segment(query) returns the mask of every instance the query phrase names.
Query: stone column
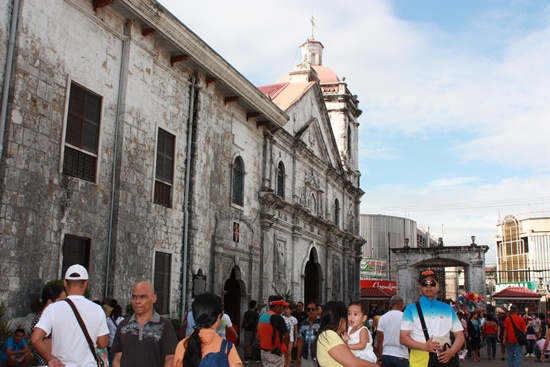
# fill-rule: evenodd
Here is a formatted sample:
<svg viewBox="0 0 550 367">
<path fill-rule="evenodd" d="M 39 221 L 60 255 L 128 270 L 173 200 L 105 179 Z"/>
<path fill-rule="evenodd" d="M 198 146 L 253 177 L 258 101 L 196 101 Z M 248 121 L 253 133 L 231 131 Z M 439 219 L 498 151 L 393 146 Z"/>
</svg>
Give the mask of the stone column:
<svg viewBox="0 0 550 367">
<path fill-rule="evenodd" d="M 471 262 L 471 265 L 466 267 L 465 271 L 467 275 L 468 284 L 464 284 L 467 291 L 482 295 L 485 295 L 486 291 L 486 275 L 484 269 L 484 260 L 475 260 Z"/>
</svg>

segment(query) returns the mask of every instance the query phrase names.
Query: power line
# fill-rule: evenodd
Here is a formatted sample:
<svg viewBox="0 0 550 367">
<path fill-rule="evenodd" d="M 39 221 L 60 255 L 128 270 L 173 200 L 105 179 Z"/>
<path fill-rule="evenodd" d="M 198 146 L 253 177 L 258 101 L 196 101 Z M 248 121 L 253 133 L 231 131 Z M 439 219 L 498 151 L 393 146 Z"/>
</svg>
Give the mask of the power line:
<svg viewBox="0 0 550 367">
<path fill-rule="evenodd" d="M 384 206 L 383 208 L 379 208 L 385 211 L 430 211 L 447 210 L 451 209 L 456 210 L 465 210 L 481 208 L 497 208 L 535 204 L 544 204 L 544 200 L 549 200 L 550 197 L 541 197 L 539 198 L 532 198 L 500 200 L 479 201 L 467 202 L 443 203 L 415 204 L 411 205 L 391 206 Z M 377 208 L 369 208 L 367 204 L 367 211 L 371 212 L 376 211 Z"/>
</svg>

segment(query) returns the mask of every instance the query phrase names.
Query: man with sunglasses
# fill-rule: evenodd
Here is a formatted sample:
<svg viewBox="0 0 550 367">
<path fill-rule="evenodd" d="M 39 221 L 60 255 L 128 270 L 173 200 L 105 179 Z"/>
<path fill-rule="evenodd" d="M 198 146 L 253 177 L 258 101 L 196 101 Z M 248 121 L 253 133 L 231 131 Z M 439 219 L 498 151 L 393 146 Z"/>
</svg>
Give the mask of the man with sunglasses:
<svg viewBox="0 0 550 367">
<path fill-rule="evenodd" d="M 449 305 L 437 300 L 436 296 L 439 290 L 439 281 L 435 272 L 431 268 L 421 272 L 419 280 L 421 298 L 418 302 L 424 318 L 429 339 L 426 339 L 416 303 L 411 304 L 405 308 L 401 322 L 400 343 L 410 349 L 410 367 L 428 367 L 430 353 L 435 353 L 439 362 L 446 364 L 458 353 L 464 343 L 463 328 L 453 308 Z M 451 343 L 450 332 L 454 334 L 455 340 Z"/>
<path fill-rule="evenodd" d="M 302 321 L 299 325 L 298 332 L 297 357 L 296 362 L 298 366 L 305 367 L 313 367 L 317 365 L 313 358 L 315 357 L 312 352 L 313 345 L 316 341 L 317 335 L 320 325 L 320 318 L 317 317 L 318 311 L 318 307 L 317 302 L 311 301 L 307 303 L 306 310 L 308 318 Z"/>
</svg>

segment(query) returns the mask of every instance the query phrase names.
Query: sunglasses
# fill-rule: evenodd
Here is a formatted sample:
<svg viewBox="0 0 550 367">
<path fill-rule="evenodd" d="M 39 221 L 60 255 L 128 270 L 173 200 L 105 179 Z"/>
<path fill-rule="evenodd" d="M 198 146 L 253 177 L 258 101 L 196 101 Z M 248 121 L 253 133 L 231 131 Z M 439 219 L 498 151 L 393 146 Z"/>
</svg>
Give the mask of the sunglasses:
<svg viewBox="0 0 550 367">
<path fill-rule="evenodd" d="M 426 287 L 430 286 L 434 287 L 438 284 L 437 283 L 436 281 L 427 280 L 429 281 L 424 280 L 426 281 L 422 281 L 421 284 L 422 287 Z"/>
<path fill-rule="evenodd" d="M 307 310 L 308 312 L 311 311 L 316 311 L 316 308 L 306 308 L 306 312 Z"/>
</svg>

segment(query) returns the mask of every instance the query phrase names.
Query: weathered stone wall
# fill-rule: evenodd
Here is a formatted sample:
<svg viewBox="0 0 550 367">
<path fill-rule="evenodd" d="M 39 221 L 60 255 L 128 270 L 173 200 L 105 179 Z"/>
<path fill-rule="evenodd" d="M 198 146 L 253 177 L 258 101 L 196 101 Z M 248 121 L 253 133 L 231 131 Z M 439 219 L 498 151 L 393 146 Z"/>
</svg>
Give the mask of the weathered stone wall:
<svg viewBox="0 0 550 367">
<path fill-rule="evenodd" d="M 141 28 L 132 21 L 127 32 L 130 38 L 128 46 L 128 81 L 126 89 L 125 107 L 121 123 L 121 159 L 116 250 L 115 255 L 115 276 L 113 293 L 128 302 L 133 284 L 140 280 L 154 280 L 154 261 L 155 250 L 172 254 L 172 273 L 171 277 L 172 289 L 170 310 L 173 315 L 179 313 L 179 288 L 181 269 L 181 252 L 183 229 L 183 198 L 185 182 L 185 161 L 187 145 L 187 130 L 190 90 L 189 76 L 190 72 L 180 67 L 170 67 L 170 55 L 158 43 L 154 37 L 142 37 Z M 153 203 L 158 128 L 160 128 L 174 135 L 176 143 L 174 165 L 174 177 L 172 187 L 172 208 Z"/>
<path fill-rule="evenodd" d="M 191 268 L 194 275 L 201 269 L 207 276 L 207 289 L 222 294 L 225 279 L 229 278 L 232 269 L 235 265 L 240 269 L 245 287 L 244 292 L 248 293 L 257 288 L 258 277 L 257 262 L 251 261 L 253 254 L 259 249 L 259 214 L 258 191 L 260 184 L 262 158 L 263 130 L 257 128 L 254 120 L 247 121 L 245 112 L 234 103 L 224 103 L 223 96 L 215 92 L 214 85 L 202 87 L 199 97 L 199 105 L 196 138 L 200 145 L 194 158 L 192 217 L 195 234 L 193 240 L 193 247 Z M 243 159 L 245 172 L 244 183 L 244 205 L 240 207 L 231 203 L 233 161 L 239 156 Z M 239 223 L 240 231 L 240 242 L 233 241 L 233 222 Z"/>
<path fill-rule="evenodd" d="M 20 313 L 25 310 L 30 299 L 38 294 L 45 281 L 60 277 L 61 248 L 64 236 L 70 234 L 91 238 L 90 286 L 93 296 L 100 298 L 105 267 L 105 245 L 107 239 L 113 136 L 112 120 L 114 116 L 120 58 L 110 58 L 105 50 L 120 55 L 121 41 L 105 32 L 97 32 L 98 26 L 87 16 L 64 1 L 51 1 L 46 4 L 42 2 L 28 2 L 22 7 L 17 44 L 17 55 L 13 104 L 7 128 L 8 139 L 5 149 L 2 207 L 3 217 L 2 276 L 7 275 L 9 282 L 9 299 L 11 313 Z M 61 175 L 60 161 L 62 156 L 63 126 L 65 119 L 65 105 L 71 79 L 102 96 L 104 105 L 101 129 L 101 142 L 96 184 Z M 106 16 L 104 22 L 117 24 L 115 18 Z M 2 300 L 7 300 L 8 293 L 2 292 Z M 87 37 L 92 32 L 95 37 Z"/>
<path fill-rule="evenodd" d="M 1 79 L 0 87 L 2 87 L 0 90 L 0 97 L 3 92 L 3 84 L 8 81 L 5 80 L 5 69 L 7 54 L 7 50 L 9 37 L 9 33 L 11 26 L 12 1 L 2 1 L 0 4 L 0 49 L 5 51 L 0 53 L 0 81 Z"/>
<path fill-rule="evenodd" d="M 2 201 L 2 300 L 9 300 L 11 313 L 23 313 L 30 299 L 38 294 L 44 282 L 61 277 L 62 243 L 66 234 L 91 238 L 90 287 L 94 298 L 103 299 L 111 204 L 115 130 L 118 104 L 119 109 L 117 187 L 113 241 L 110 246 L 113 283 L 112 294 L 124 304 L 129 301 L 131 287 L 137 280 L 153 280 L 154 251 L 172 253 L 172 312 L 177 314 L 181 261 L 182 215 L 187 119 L 189 96 L 188 71 L 170 67 L 170 55 L 154 38 L 142 36 L 140 27 L 109 8 L 101 9 L 94 13 L 89 2 L 52 1 L 47 3 L 27 1 L 22 9 L 18 46 L 14 105 L 9 119 Z M 77 83 L 102 97 L 102 113 L 96 182 L 88 182 L 61 174 L 62 145 L 65 120 L 65 106 L 71 82 Z M 153 204 L 154 171 L 158 127 L 176 135 L 175 171 L 172 209 Z M 119 96 L 121 74 L 126 80 Z M 124 58 L 122 47 L 124 41 L 127 54 Z"/>
</svg>

